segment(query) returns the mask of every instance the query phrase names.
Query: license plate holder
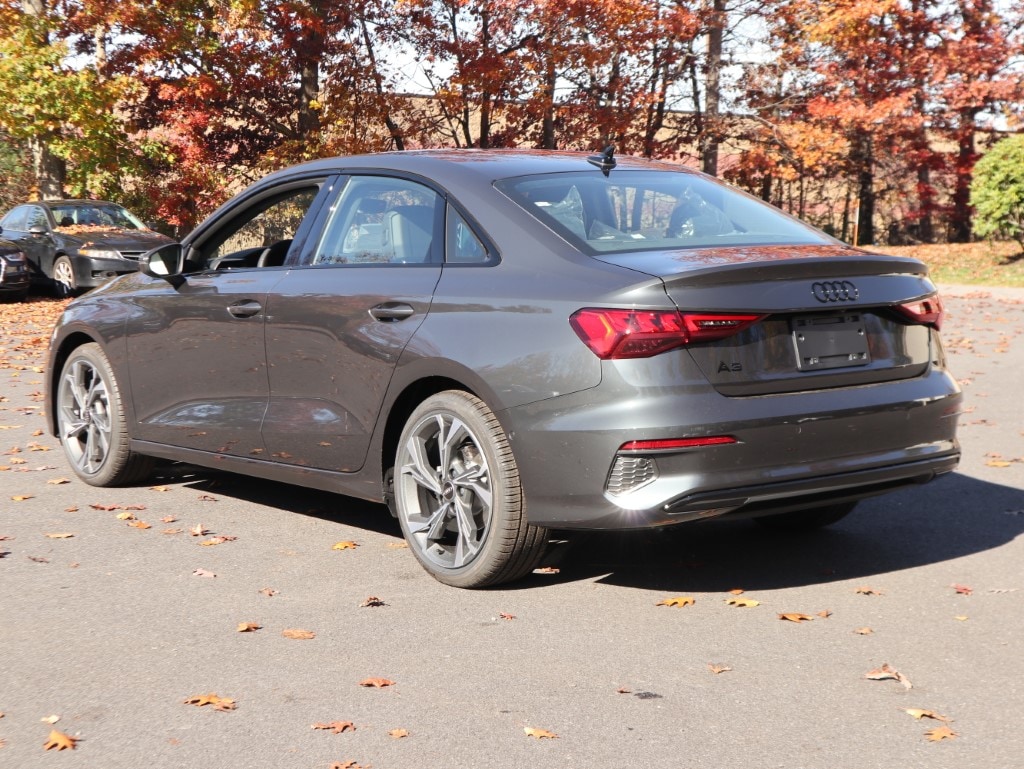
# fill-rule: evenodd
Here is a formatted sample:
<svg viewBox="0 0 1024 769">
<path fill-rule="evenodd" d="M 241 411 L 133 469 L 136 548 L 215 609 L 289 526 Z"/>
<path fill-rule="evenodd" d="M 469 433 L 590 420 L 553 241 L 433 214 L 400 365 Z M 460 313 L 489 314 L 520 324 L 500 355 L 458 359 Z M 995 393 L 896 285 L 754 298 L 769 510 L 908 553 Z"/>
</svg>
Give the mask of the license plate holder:
<svg viewBox="0 0 1024 769">
<path fill-rule="evenodd" d="M 871 363 L 867 331 L 862 313 L 852 312 L 842 314 L 797 316 L 791 319 L 792 336 L 797 359 L 797 368 L 801 371 L 814 371 L 838 368 L 863 366 Z"/>
</svg>

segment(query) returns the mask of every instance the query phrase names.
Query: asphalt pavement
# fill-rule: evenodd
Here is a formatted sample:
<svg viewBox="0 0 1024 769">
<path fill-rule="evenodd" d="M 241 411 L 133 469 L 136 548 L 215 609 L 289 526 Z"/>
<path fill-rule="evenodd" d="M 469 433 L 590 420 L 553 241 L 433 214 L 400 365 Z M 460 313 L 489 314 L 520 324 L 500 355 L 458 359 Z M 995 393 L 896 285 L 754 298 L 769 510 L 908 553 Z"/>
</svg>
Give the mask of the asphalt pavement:
<svg viewBox="0 0 1024 769">
<path fill-rule="evenodd" d="M 96 489 L 76 480 L 40 414 L 46 323 L 4 314 L 0 332 L 0 768 L 323 769 L 333 766 L 384 769 L 773 769 L 1021 769 L 1024 765 L 1024 537 L 1024 290 L 944 287 L 947 315 L 943 333 L 951 367 L 965 389 L 960 471 L 926 486 L 866 501 L 855 514 L 822 533 L 796 536 L 768 533 L 749 522 L 710 521 L 643 533 L 578 535 L 553 547 L 546 572 L 502 589 L 463 592 L 434 582 L 404 548 L 397 524 L 377 505 L 266 481 L 179 466 L 163 466 L 149 483 L 132 488 Z M 52 729 L 78 740 L 73 748 L 44 750 Z M 691 605 L 658 605 L 671 598 L 693 598 Z"/>
</svg>

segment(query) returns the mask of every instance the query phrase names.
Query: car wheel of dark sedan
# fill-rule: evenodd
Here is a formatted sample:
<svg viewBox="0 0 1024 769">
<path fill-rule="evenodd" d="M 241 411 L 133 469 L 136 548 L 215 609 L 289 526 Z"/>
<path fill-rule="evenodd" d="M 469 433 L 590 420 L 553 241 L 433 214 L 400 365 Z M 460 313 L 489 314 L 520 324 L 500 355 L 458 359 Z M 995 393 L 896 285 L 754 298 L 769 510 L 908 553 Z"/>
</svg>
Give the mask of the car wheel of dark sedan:
<svg viewBox="0 0 1024 769">
<path fill-rule="evenodd" d="M 67 298 L 73 296 L 77 293 L 77 286 L 73 266 L 71 260 L 66 256 L 61 256 L 54 262 L 53 271 L 54 293 L 61 298 Z"/>
<path fill-rule="evenodd" d="M 152 469 L 152 459 L 130 451 L 121 395 L 108 360 L 98 344 L 90 343 L 77 348 L 64 364 L 56 392 L 56 406 L 59 435 L 67 458 L 79 477 L 93 486 L 110 486 L 128 483 L 144 478 Z"/>
<path fill-rule="evenodd" d="M 753 519 L 758 523 L 768 528 L 783 531 L 789 531 L 812 530 L 825 527 L 839 521 L 853 511 L 856 506 L 857 502 L 845 502 L 816 508 L 760 517 Z"/>
<path fill-rule="evenodd" d="M 542 555 L 547 541 L 547 530 L 528 524 L 518 470 L 504 431 L 489 408 L 480 399 L 461 391 L 444 391 L 424 401 L 409 417 L 400 439 L 395 468 L 395 497 L 398 517 L 410 548 L 424 567 L 441 582 L 457 587 L 474 588 L 516 579 L 532 571 Z"/>
</svg>

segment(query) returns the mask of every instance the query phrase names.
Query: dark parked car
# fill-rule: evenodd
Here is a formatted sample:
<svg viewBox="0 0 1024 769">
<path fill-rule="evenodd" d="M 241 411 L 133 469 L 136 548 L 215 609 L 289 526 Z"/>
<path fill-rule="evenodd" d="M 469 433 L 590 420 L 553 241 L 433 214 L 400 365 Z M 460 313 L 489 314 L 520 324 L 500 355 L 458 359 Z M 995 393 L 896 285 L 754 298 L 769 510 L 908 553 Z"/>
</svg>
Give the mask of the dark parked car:
<svg viewBox="0 0 1024 769">
<path fill-rule="evenodd" d="M 23 253 L 17 244 L 2 237 L 3 230 L 0 226 L 0 301 L 21 301 L 26 297 L 30 286 L 30 274 L 27 261 Z"/>
<path fill-rule="evenodd" d="M 141 272 L 114 281 L 69 305 L 52 338 L 47 414 L 78 476 L 99 487 L 145 478 L 153 458 L 184 461 L 388 502 L 421 565 L 444 583 L 471 588 L 519 578 L 538 564 L 553 529 L 624 529 L 667 525 L 715 516 L 754 517 L 777 528 L 813 528 L 841 519 L 859 499 L 932 479 L 955 468 L 960 453 L 954 432 L 961 399 L 939 342 L 942 307 L 922 262 L 853 249 L 710 177 L 670 164 L 598 155 L 508 151 L 422 151 L 316 161 L 274 174 L 239 194 L 179 244 L 161 247 L 143 259 Z"/>
<path fill-rule="evenodd" d="M 139 259 L 144 253 L 160 245 L 171 242 L 170 238 L 151 230 L 125 208 L 110 202 L 85 200 L 50 200 L 27 203 L 13 208 L 0 221 L 6 237 L 15 242 L 28 258 L 34 282 L 52 285 L 58 296 L 71 296 L 82 289 L 95 287 L 115 276 L 137 271 Z"/>
</svg>

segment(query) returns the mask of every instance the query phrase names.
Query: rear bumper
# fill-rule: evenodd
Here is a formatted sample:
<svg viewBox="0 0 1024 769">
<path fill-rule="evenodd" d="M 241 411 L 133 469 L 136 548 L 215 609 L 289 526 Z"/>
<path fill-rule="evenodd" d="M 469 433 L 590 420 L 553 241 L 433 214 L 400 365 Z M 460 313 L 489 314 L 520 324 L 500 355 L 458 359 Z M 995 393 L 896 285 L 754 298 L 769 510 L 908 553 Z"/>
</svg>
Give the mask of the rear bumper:
<svg viewBox="0 0 1024 769">
<path fill-rule="evenodd" d="M 669 388 L 628 398 L 607 380 L 597 388 L 502 412 L 525 489 L 530 522 L 555 528 L 624 529 L 667 525 L 721 514 L 738 516 L 782 512 L 871 496 L 928 480 L 954 469 L 960 456 L 955 434 L 961 399 L 959 389 L 949 374 L 935 366 L 922 377 L 874 385 L 771 396 L 727 398 L 705 387 Z M 628 441 L 717 435 L 734 436 L 737 443 L 646 455 L 647 473 L 609 490 L 609 476 L 621 446 Z"/>
</svg>

